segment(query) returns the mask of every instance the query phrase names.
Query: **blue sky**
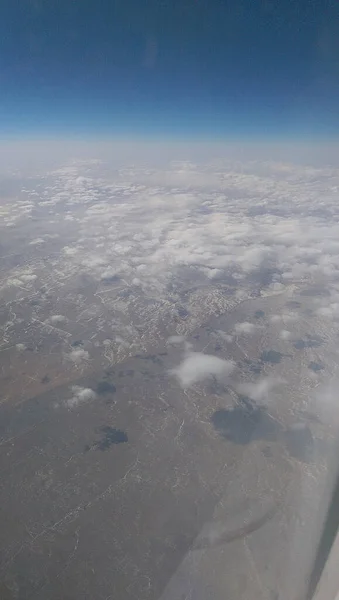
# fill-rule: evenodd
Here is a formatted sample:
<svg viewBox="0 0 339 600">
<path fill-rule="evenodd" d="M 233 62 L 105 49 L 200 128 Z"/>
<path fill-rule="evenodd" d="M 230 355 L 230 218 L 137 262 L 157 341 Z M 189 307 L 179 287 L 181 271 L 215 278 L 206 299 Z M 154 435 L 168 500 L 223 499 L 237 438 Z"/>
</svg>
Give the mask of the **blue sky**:
<svg viewBox="0 0 339 600">
<path fill-rule="evenodd" d="M 109 0 L 3 0 L 0 27 L 0 127 L 4 135 L 71 135 L 217 138 L 337 136 L 339 132 L 339 5 L 332 0 Z"/>
</svg>

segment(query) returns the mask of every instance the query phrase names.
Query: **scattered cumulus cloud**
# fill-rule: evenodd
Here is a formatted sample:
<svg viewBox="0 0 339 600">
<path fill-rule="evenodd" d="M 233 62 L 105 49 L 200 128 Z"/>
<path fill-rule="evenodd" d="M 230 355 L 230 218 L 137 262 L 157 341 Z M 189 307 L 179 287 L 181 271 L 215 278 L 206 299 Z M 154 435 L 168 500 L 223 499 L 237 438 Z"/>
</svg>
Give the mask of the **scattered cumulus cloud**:
<svg viewBox="0 0 339 600">
<path fill-rule="evenodd" d="M 0 285 L 7 295 L 15 294 L 19 297 L 32 286 L 35 276 L 45 269 L 62 274 L 66 281 L 86 277 L 86 281 L 102 282 L 118 274 L 117 290 L 121 285 L 141 303 L 155 298 L 163 305 L 156 312 L 162 318 L 173 311 L 168 299 L 170 287 L 179 281 L 187 296 L 194 295 L 194 285 L 202 298 L 202 290 L 212 290 L 198 314 L 192 313 L 177 331 L 188 334 L 188 323 L 201 322 L 201 313 L 214 314 L 251 297 L 279 294 L 285 290 L 293 294 L 307 285 L 329 290 L 329 294 L 314 298 L 307 296 L 308 307 L 318 319 L 339 320 L 339 207 L 338 203 L 339 169 L 335 167 L 283 163 L 263 160 L 256 156 L 254 160 L 237 160 L 222 153 L 214 159 L 207 153 L 197 161 L 153 161 L 151 156 L 142 156 L 143 165 L 109 169 L 109 165 L 89 160 L 71 161 L 62 167 L 49 172 L 39 183 L 39 191 L 23 188 L 22 192 L 28 198 L 1 205 L 0 229 L 6 234 L 6 224 L 27 222 L 37 204 L 46 215 L 47 232 L 27 243 L 28 261 L 30 253 L 35 256 L 34 246 L 44 242 L 47 253 L 53 239 L 53 247 L 61 247 L 44 265 L 33 266 L 36 273 L 19 271 L 17 267 L 8 270 L 8 279 Z M 289 312 L 286 308 L 283 313 L 270 316 L 270 324 L 277 323 L 277 334 L 282 340 L 298 316 L 298 310 Z M 227 343 L 232 341 L 231 334 L 249 335 L 255 331 L 255 325 L 246 321 L 236 325 L 234 332 L 219 334 Z M 75 363 L 89 358 L 84 349 L 70 355 Z M 57 239 L 52 229 L 62 226 L 66 232 Z M 119 310 L 128 304 L 127 295 L 119 303 Z M 56 226 L 49 227 L 48 215 Z"/>
<path fill-rule="evenodd" d="M 201 352 L 194 352 L 188 351 L 184 359 L 178 367 L 172 369 L 171 373 L 176 377 L 183 388 L 189 387 L 211 376 L 222 377 L 230 375 L 236 366 L 232 361 L 228 361 L 212 355 L 208 355 Z"/>
<path fill-rule="evenodd" d="M 142 286 L 143 292 L 156 291 L 158 297 L 165 298 L 168 292 L 168 284 L 182 268 L 192 268 L 212 286 L 231 278 L 236 289 L 233 298 L 246 298 L 246 289 L 256 288 L 263 294 L 279 294 L 287 286 L 300 285 L 318 278 L 335 279 L 339 274 L 339 212 L 336 191 L 339 185 L 339 169 L 325 167 L 317 168 L 299 165 L 254 161 L 237 162 L 221 158 L 199 164 L 175 162 L 156 168 L 125 168 L 106 181 L 102 175 L 84 176 L 91 168 L 99 169 L 99 164 L 76 162 L 54 172 L 55 186 L 48 201 L 64 202 L 68 219 L 76 215 L 79 238 L 76 244 L 65 245 L 61 255 L 64 269 L 74 269 L 100 280 L 117 273 L 131 286 Z M 339 312 L 334 299 L 330 302 L 323 299 L 322 305 L 315 307 L 321 317 L 329 318 Z M 285 323 L 294 319 L 287 313 L 276 318 Z M 81 204 L 82 213 L 75 212 L 77 204 Z"/>
<path fill-rule="evenodd" d="M 20 279 L 25 283 L 29 283 L 34 281 L 37 279 L 37 275 L 32 273 L 28 273 L 30 274 L 22 274 L 20 275 Z"/>
<path fill-rule="evenodd" d="M 45 243 L 45 240 L 42 238 L 37 238 L 28 243 L 31 245 L 40 245 Z"/>
<path fill-rule="evenodd" d="M 88 361 L 90 357 L 89 356 L 89 352 L 82 348 L 74 348 L 67 356 L 69 360 L 78 365 L 84 362 L 84 361 Z"/>
<path fill-rule="evenodd" d="M 252 323 L 248 322 L 244 321 L 246 322 L 240 322 L 235 324 L 234 329 L 235 333 L 237 334 L 250 335 L 254 333 L 257 329 L 256 325 Z"/>
<path fill-rule="evenodd" d="M 280 331 L 279 335 L 280 339 L 287 341 L 287 340 L 291 339 L 292 335 L 293 334 L 289 331 L 284 329 Z"/>
<path fill-rule="evenodd" d="M 21 343 L 17 343 L 16 346 L 17 351 L 21 352 L 26 350 L 26 348 L 25 344 Z"/>
<path fill-rule="evenodd" d="M 24 285 L 23 281 L 22 280 L 15 277 L 11 277 L 7 279 L 6 284 L 9 287 L 20 287 Z"/>
<path fill-rule="evenodd" d="M 119 270 L 117 269 L 109 268 L 105 268 L 102 272 L 100 276 L 101 280 L 111 280 L 119 276 L 118 275 Z"/>
<path fill-rule="evenodd" d="M 332 302 L 328 304 L 320 307 L 316 309 L 316 313 L 320 316 L 323 317 L 327 317 L 331 319 L 338 319 L 339 317 L 339 302 Z"/>
<path fill-rule="evenodd" d="M 115 336 L 115 342 L 119 344 L 122 347 L 127 348 L 125 349 L 130 348 L 130 346 L 131 344 L 126 340 L 120 336 L 118 335 L 119 336 Z"/>
<path fill-rule="evenodd" d="M 266 402 L 269 401 L 270 393 L 277 387 L 284 383 L 284 380 L 280 378 L 266 377 L 254 383 L 250 382 L 246 382 L 238 384 L 237 391 L 242 394 L 247 396 L 255 401 L 262 401 Z"/>
<path fill-rule="evenodd" d="M 79 250 L 77 249 L 79 248 L 75 247 L 66 246 L 62 248 L 63 252 L 66 256 L 73 256 L 77 254 Z"/>
<path fill-rule="evenodd" d="M 51 315 L 48 320 L 50 324 L 60 324 L 65 322 L 66 321 L 66 317 L 65 316 L 60 314 L 55 314 L 57 315 Z"/>
<path fill-rule="evenodd" d="M 68 399 L 65 403 L 68 408 L 72 409 L 77 407 L 78 405 L 92 401 L 96 399 L 97 395 L 94 390 L 90 388 L 86 388 L 76 385 L 71 387 L 72 397 Z"/>
</svg>

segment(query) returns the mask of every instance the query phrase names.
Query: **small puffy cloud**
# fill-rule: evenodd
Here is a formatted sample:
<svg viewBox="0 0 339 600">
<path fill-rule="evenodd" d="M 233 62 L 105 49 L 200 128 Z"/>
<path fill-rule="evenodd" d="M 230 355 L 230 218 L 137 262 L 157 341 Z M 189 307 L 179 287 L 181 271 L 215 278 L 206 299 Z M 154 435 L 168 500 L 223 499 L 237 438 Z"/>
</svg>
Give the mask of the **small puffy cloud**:
<svg viewBox="0 0 339 600">
<path fill-rule="evenodd" d="M 337 319 L 339 316 L 339 303 L 337 302 L 333 302 L 326 305 L 322 306 L 318 308 L 316 312 L 319 316 L 332 319 Z"/>
<path fill-rule="evenodd" d="M 75 385 L 71 389 L 73 396 L 64 402 L 71 410 L 81 404 L 97 399 L 97 395 L 94 390 Z"/>
<path fill-rule="evenodd" d="M 89 185 L 90 186 L 92 182 L 91 178 L 89 178 L 82 176 L 78 176 L 75 180 L 75 185 L 81 187 Z"/>
<path fill-rule="evenodd" d="M 89 355 L 88 351 L 87 351 L 82 348 L 75 348 L 67 355 L 69 359 L 69 360 L 78 365 L 85 361 L 89 360 Z"/>
<path fill-rule="evenodd" d="M 240 322 L 235 324 L 234 329 L 235 333 L 238 334 L 250 335 L 254 333 L 257 329 L 256 325 L 253 324 L 245 321 L 246 322 Z"/>
<path fill-rule="evenodd" d="M 13 277 L 8 279 L 7 278 L 6 285 L 9 287 L 19 287 L 23 285 L 23 283 L 20 279 Z"/>
<path fill-rule="evenodd" d="M 222 276 L 223 272 L 221 269 L 209 269 L 207 272 L 207 277 L 210 279 L 215 279 Z"/>
<path fill-rule="evenodd" d="M 284 380 L 280 378 L 267 377 L 259 380 L 254 383 L 250 382 L 240 383 L 237 387 L 237 391 L 241 394 L 245 395 L 252 399 L 256 401 L 266 401 L 269 399 L 269 395 L 273 389 L 284 383 Z"/>
<path fill-rule="evenodd" d="M 68 256 L 73 256 L 77 254 L 79 250 L 78 249 L 77 247 L 64 246 L 62 250 L 65 255 Z"/>
<path fill-rule="evenodd" d="M 108 268 L 104 269 L 100 275 L 100 279 L 103 281 L 108 280 L 114 280 L 116 277 L 118 280 L 118 269 L 117 269 Z"/>
<path fill-rule="evenodd" d="M 58 314 L 56 315 L 51 315 L 48 320 L 50 323 L 55 324 L 63 323 L 66 321 L 66 317 L 62 315 Z"/>
<path fill-rule="evenodd" d="M 45 240 L 41 238 L 37 238 L 33 240 L 28 244 L 33 245 L 40 245 L 46 242 L 45 241 Z"/>
<path fill-rule="evenodd" d="M 47 233 L 43 235 L 43 238 L 50 239 L 56 239 L 60 236 L 59 235 L 58 233 L 49 234 L 51 233 Z"/>
<path fill-rule="evenodd" d="M 291 339 L 292 335 L 293 334 L 289 331 L 284 329 L 282 330 L 281 330 L 279 335 L 280 339 L 284 340 L 288 340 Z"/>
<path fill-rule="evenodd" d="M 26 349 L 26 348 L 25 344 L 21 343 L 17 343 L 16 345 L 16 349 L 20 352 L 25 351 Z"/>
<path fill-rule="evenodd" d="M 177 378 L 182 388 L 186 388 L 211 376 L 220 377 L 229 375 L 235 369 L 235 364 L 231 361 L 224 360 L 212 355 L 208 355 L 200 352 L 188 352 L 183 361 L 180 365 L 171 371 Z"/>
<path fill-rule="evenodd" d="M 115 342 L 116 342 L 122 347 L 128 349 L 130 347 L 130 343 L 119 335 L 116 336 L 115 337 Z"/>
<path fill-rule="evenodd" d="M 21 275 L 20 276 L 21 280 L 26 283 L 32 282 L 36 280 L 37 279 L 37 275 L 33 274 L 23 274 Z"/>
<path fill-rule="evenodd" d="M 272 252 L 271 249 L 261 245 L 255 246 L 254 244 L 252 248 L 246 249 L 238 259 L 239 264 L 241 265 L 245 272 L 250 272 L 254 270 L 259 268 L 262 264 L 269 256 Z"/>
<path fill-rule="evenodd" d="M 98 255 L 94 255 L 92 254 L 86 258 L 82 258 L 82 265 L 86 268 L 96 271 L 99 268 L 107 268 L 106 262 L 107 262 L 106 258 L 102 256 Z"/>
</svg>

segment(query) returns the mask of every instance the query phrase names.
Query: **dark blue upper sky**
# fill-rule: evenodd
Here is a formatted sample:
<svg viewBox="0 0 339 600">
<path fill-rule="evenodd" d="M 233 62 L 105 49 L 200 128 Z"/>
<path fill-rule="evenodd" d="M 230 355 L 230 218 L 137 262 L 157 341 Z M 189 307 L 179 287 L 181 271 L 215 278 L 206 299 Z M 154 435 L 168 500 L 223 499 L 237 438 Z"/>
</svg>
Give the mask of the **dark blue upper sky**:
<svg viewBox="0 0 339 600">
<path fill-rule="evenodd" d="M 146 136 L 217 137 L 338 135 L 339 131 L 339 3 L 335 0 L 32 0 L 2 0 L 0 26 L 0 127 L 4 134 L 76 134 Z"/>
</svg>

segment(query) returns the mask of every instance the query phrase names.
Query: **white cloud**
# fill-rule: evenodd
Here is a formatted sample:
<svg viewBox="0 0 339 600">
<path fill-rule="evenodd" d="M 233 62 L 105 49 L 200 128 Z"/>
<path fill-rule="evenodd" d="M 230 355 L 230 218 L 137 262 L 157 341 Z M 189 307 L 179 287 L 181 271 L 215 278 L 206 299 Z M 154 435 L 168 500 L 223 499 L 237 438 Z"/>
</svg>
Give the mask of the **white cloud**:
<svg viewBox="0 0 339 600">
<path fill-rule="evenodd" d="M 118 269 L 109 268 L 105 268 L 102 272 L 100 276 L 101 280 L 106 280 L 111 279 L 116 277 L 119 271 Z"/>
<path fill-rule="evenodd" d="M 235 324 L 234 329 L 235 333 L 238 334 L 250 335 L 254 333 L 257 329 L 256 325 L 253 324 L 249 322 L 240 322 Z"/>
<path fill-rule="evenodd" d="M 235 364 L 231 361 L 224 360 L 212 355 L 208 355 L 200 352 L 188 352 L 180 365 L 172 370 L 171 373 L 176 376 L 182 388 L 189 387 L 194 384 L 202 381 L 210 376 L 222 377 L 230 374 L 235 369 Z"/>
<path fill-rule="evenodd" d="M 337 319 L 339 316 L 339 303 L 335 302 L 332 302 L 328 304 L 320 307 L 316 311 L 319 316 L 323 317 L 327 317 L 331 319 Z"/>
<path fill-rule="evenodd" d="M 71 409 L 76 407 L 80 404 L 88 402 L 96 399 L 97 397 L 96 393 L 90 388 L 85 388 L 80 386 L 74 385 L 71 389 L 73 395 L 64 403 Z"/>
<path fill-rule="evenodd" d="M 218 277 L 222 277 L 223 273 L 224 272 L 220 269 L 208 269 L 206 274 L 209 279 L 214 279 Z"/>
<path fill-rule="evenodd" d="M 8 279 L 7 278 L 6 285 L 9 287 L 19 287 L 24 285 L 22 280 L 14 277 L 12 277 Z"/>
<path fill-rule="evenodd" d="M 310 280 L 319 275 L 332 278 L 339 270 L 339 223 L 329 216 L 337 212 L 337 201 L 334 183 L 339 180 L 339 173 L 335 170 L 310 168 L 297 165 L 277 165 L 271 162 L 234 162 L 220 159 L 214 163 L 189 167 L 174 162 L 161 169 L 126 169 L 117 178 L 105 183 L 103 179 L 81 175 L 82 163 L 57 171 L 59 194 L 72 195 L 72 202 L 86 204 L 86 212 L 77 225 L 83 247 L 80 252 L 74 247 L 65 247 L 63 252 L 68 268 L 76 264 L 79 270 L 100 278 L 107 268 L 138 285 L 140 281 L 134 274 L 142 269 L 142 284 L 144 293 L 150 284 L 162 297 L 166 297 L 168 283 L 182 266 L 192 266 L 213 285 L 217 285 L 229 271 L 242 288 L 265 287 L 269 294 L 281 293 L 285 286 Z M 322 217 L 321 210 L 327 210 L 326 218 Z M 115 193 L 121 198 L 117 203 Z M 124 195 L 128 201 L 121 201 Z"/>
<path fill-rule="evenodd" d="M 37 238 L 33 240 L 28 244 L 33 245 L 40 245 L 46 242 L 45 241 L 45 240 L 41 238 Z"/>
<path fill-rule="evenodd" d="M 79 250 L 77 247 L 73 247 L 65 246 L 62 250 L 66 256 L 73 256 L 77 254 Z"/>
<path fill-rule="evenodd" d="M 32 242 L 45 241 L 45 261 L 35 265 L 30 256 L 37 254 L 27 241 L 27 264 L 34 264 L 34 273 L 21 273 L 17 267 L 9 269 L 1 285 L 6 294 L 21 298 L 31 285 L 34 275 L 50 289 L 53 277 L 56 288 L 62 280 L 65 286 L 82 284 L 77 299 L 81 305 L 93 278 L 95 282 L 120 274 L 115 293 L 122 296 L 115 300 L 116 314 L 126 315 L 121 321 L 135 320 L 133 326 L 142 322 L 144 340 L 164 330 L 159 325 L 173 316 L 173 307 L 182 293 L 186 294 L 191 317 L 177 326 L 177 332 L 186 336 L 212 315 L 223 314 L 240 302 L 251 297 L 279 294 L 285 290 L 297 294 L 306 286 L 316 284 L 332 293 L 315 304 L 309 296 L 305 301 L 319 319 L 339 319 L 339 296 L 335 286 L 339 276 L 339 214 L 338 203 L 339 171 L 337 167 L 310 166 L 272 161 L 275 150 L 266 149 L 269 160 L 263 160 L 264 149 L 254 145 L 243 154 L 237 148 L 238 160 L 234 158 L 235 146 L 226 150 L 215 147 L 211 154 L 206 144 L 197 150 L 188 147 L 153 153 L 149 146 L 137 144 L 135 148 L 101 148 L 91 145 L 91 149 L 105 159 L 105 164 L 85 158 L 85 148 L 75 146 L 81 160 L 71 160 L 63 166 L 45 172 L 39 183 L 39 193 L 20 184 L 21 194 L 26 194 L 27 201 L 1 204 L 0 234 L 8 222 L 23 223 L 37 204 L 46 217 L 47 232 Z M 299 318 L 299 310 L 285 310 L 271 317 L 271 323 L 277 323 L 277 336 L 293 327 L 289 324 Z M 105 289 L 101 295 L 94 293 L 104 312 L 111 307 L 113 291 Z M 237 323 L 235 331 L 241 334 L 252 334 L 256 325 Z M 82 349 L 73 352 L 71 361 L 88 360 L 88 353 Z M 192 151 L 192 160 L 182 161 L 182 155 Z M 227 342 L 233 341 L 229 333 L 219 334 Z M 83 304 L 78 314 L 89 315 Z M 56 153 L 61 165 L 63 148 Z M 116 329 L 125 340 L 123 327 Z M 53 163 L 47 151 L 44 160 Z M 56 231 L 63 233 L 52 242 Z M 295 148 L 289 148 L 290 156 L 295 155 Z"/>
<path fill-rule="evenodd" d="M 241 383 L 237 385 L 237 391 L 242 394 L 243 394 L 256 401 L 263 401 L 267 402 L 273 389 L 279 386 L 284 383 L 284 380 L 280 378 L 267 377 L 259 380 L 254 383 L 251 382 Z"/>
<path fill-rule="evenodd" d="M 66 321 L 66 317 L 63 315 L 57 314 L 55 315 L 51 315 L 48 320 L 49 322 L 54 324 L 63 323 Z"/>
<path fill-rule="evenodd" d="M 16 345 L 16 349 L 20 352 L 25 351 L 26 349 L 26 348 L 25 344 L 21 343 L 17 343 Z"/>
<path fill-rule="evenodd" d="M 85 361 L 89 361 L 89 352 L 82 348 L 74 348 L 67 356 L 69 360 L 78 365 Z"/>
<path fill-rule="evenodd" d="M 32 282 L 36 280 L 37 279 L 37 275 L 33 274 L 21 274 L 20 277 L 21 280 L 26 283 Z"/>
<path fill-rule="evenodd" d="M 284 330 L 281 330 L 279 335 L 280 339 L 284 340 L 288 340 L 291 339 L 292 335 L 292 333 L 290 331 L 286 330 L 282 329 Z"/>
<path fill-rule="evenodd" d="M 118 335 L 119 336 L 115 336 L 115 340 L 121 347 L 128 348 L 130 347 L 130 343 L 120 336 Z"/>
</svg>

